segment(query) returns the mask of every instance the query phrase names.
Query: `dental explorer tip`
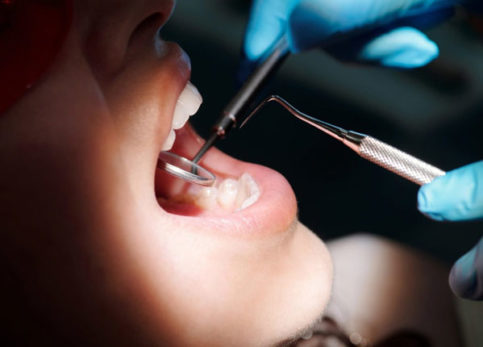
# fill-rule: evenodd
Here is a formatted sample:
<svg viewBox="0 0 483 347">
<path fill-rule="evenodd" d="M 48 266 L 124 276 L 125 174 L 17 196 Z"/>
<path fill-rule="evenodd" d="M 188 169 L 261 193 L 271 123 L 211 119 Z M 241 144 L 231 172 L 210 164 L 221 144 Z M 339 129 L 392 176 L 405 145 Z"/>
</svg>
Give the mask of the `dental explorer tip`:
<svg viewBox="0 0 483 347">
<path fill-rule="evenodd" d="M 278 101 L 278 102 L 283 104 L 283 100 L 280 96 L 276 95 L 271 95 L 258 104 L 250 113 L 241 123 L 239 127 L 240 129 L 244 127 L 249 120 L 257 113 L 268 103 L 272 101 Z"/>
<path fill-rule="evenodd" d="M 195 163 L 198 163 L 207 151 L 212 147 L 219 137 L 218 133 L 216 132 L 214 132 L 206 141 L 204 145 L 202 146 L 198 152 L 194 157 L 192 161 Z"/>
</svg>

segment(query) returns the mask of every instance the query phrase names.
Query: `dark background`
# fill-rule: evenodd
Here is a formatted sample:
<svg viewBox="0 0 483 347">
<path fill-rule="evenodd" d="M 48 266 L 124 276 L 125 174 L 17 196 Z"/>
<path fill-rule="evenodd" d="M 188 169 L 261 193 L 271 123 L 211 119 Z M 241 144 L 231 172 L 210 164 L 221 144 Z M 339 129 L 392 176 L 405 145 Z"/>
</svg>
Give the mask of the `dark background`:
<svg viewBox="0 0 483 347">
<path fill-rule="evenodd" d="M 422 69 L 403 71 L 341 63 L 319 50 L 289 57 L 268 88 L 269 94 L 279 94 L 303 111 L 326 121 L 374 136 L 445 170 L 449 170 L 483 159 L 483 116 L 483 44 L 462 13 L 457 15 L 452 20 L 429 31 L 428 35 L 440 45 L 441 56 L 437 61 Z M 242 130 L 234 130 L 227 139 L 218 143 L 219 148 L 238 158 L 272 167 L 285 175 L 294 188 L 299 204 L 301 220 L 325 240 L 357 232 L 369 232 L 400 241 L 430 253 L 450 263 L 474 245 L 482 234 L 482 222 L 440 223 L 429 220 L 417 211 L 417 186 L 364 160 L 333 139 L 291 117 L 276 104 L 268 106 Z M 206 136 L 225 105 L 235 93 L 235 80 L 250 2 L 241 0 L 181 0 L 162 34 L 165 39 L 176 41 L 188 52 L 192 61 L 192 80 L 204 96 L 204 103 L 192 122 L 201 135 Z"/>
</svg>

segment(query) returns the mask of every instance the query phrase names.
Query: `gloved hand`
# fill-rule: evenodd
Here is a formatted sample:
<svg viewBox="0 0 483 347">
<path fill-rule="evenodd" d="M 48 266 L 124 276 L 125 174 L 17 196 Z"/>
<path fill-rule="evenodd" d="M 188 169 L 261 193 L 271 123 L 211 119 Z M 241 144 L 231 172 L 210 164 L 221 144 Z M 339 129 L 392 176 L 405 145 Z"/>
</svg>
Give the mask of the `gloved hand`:
<svg viewBox="0 0 483 347">
<path fill-rule="evenodd" d="M 458 221 L 483 219 L 483 161 L 482 161 L 448 172 L 445 176 L 439 177 L 429 184 L 422 186 L 418 194 L 418 207 L 421 212 L 438 221 Z M 475 247 L 456 262 L 451 271 L 450 278 L 450 286 L 457 295 L 468 299 L 483 300 L 483 237 Z"/>
<path fill-rule="evenodd" d="M 441 21 L 452 14 L 452 5 L 463 0 L 292 0 L 254 0 L 245 38 L 244 49 L 247 59 L 253 62 L 266 52 L 283 33 L 287 32 L 291 48 L 295 52 L 317 46 L 323 46 L 336 34 L 342 34 L 363 28 L 380 27 L 353 40 L 342 40 L 323 48 L 340 59 L 367 62 L 393 67 L 406 68 L 418 67 L 426 64 L 438 56 L 439 51 L 437 45 L 416 28 L 424 28 Z"/>
<path fill-rule="evenodd" d="M 287 34 L 293 52 L 319 46 L 323 46 L 327 51 L 340 59 L 372 63 L 390 67 L 411 68 L 422 66 L 436 58 L 439 52 L 437 45 L 418 29 L 428 27 L 445 19 L 451 14 L 450 6 L 461 3 L 482 7 L 478 1 L 448 0 L 254 0 L 251 14 L 245 38 L 244 51 L 248 60 L 254 61 L 264 54 L 283 33 Z M 483 218 L 483 161 L 448 173 L 421 188 L 418 195 L 419 209 L 431 218 L 438 220 L 466 220 Z M 473 299 L 483 299 L 483 237 L 476 247 L 455 263 L 450 275 L 450 285 L 457 295 Z M 378 27 L 378 30 L 373 30 L 350 40 L 329 42 L 336 35 L 368 27 Z"/>
</svg>

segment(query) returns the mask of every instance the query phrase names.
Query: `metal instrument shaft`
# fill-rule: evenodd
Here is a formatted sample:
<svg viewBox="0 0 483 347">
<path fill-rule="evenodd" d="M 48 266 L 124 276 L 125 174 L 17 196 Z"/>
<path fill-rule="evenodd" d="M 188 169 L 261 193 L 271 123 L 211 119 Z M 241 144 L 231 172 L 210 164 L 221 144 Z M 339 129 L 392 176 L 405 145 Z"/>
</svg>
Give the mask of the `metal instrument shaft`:
<svg viewBox="0 0 483 347">
<path fill-rule="evenodd" d="M 220 117 L 213 127 L 211 135 L 192 160 L 194 163 L 198 163 L 201 158 L 214 144 L 219 138 L 223 138 L 236 124 L 240 117 L 246 113 L 248 108 L 259 91 L 270 77 L 278 68 L 287 56 L 289 52 L 289 45 L 284 35 L 274 46 L 267 57 L 261 59 L 261 63 L 249 77 L 237 93 L 223 110 Z"/>
<path fill-rule="evenodd" d="M 419 185 L 423 185 L 430 182 L 435 178 L 446 174 L 445 172 L 398 149 L 374 138 L 370 136 L 342 128 L 320 120 L 310 116 L 298 110 L 282 98 L 278 96 L 270 96 L 254 109 L 241 125 L 242 128 L 250 118 L 256 113 L 268 102 L 275 101 L 281 105 L 294 116 L 322 131 L 332 137 L 338 140 L 356 152 L 362 157 Z"/>
</svg>

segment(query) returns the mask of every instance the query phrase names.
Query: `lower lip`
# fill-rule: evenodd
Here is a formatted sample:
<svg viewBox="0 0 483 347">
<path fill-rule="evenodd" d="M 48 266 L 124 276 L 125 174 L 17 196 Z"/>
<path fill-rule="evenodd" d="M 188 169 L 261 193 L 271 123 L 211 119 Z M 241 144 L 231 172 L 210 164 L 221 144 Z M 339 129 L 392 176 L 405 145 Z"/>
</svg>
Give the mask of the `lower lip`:
<svg viewBox="0 0 483 347">
<path fill-rule="evenodd" d="M 212 147 L 203 158 L 201 164 L 209 170 L 215 173 L 218 178 L 238 178 L 244 173 L 250 174 L 256 181 L 261 191 L 261 195 L 256 203 L 243 210 L 231 213 L 221 214 L 217 211 L 202 211 L 192 205 L 172 205 L 166 208 L 174 218 L 190 218 L 213 229 L 219 229 L 225 233 L 229 227 L 231 232 L 247 234 L 265 234 L 286 229 L 294 220 L 297 212 L 295 195 L 290 185 L 282 175 L 271 169 L 259 165 L 243 162 L 229 156 Z M 172 151 L 187 158 L 191 158 L 204 142 L 189 125 L 177 131 L 177 137 Z M 159 172 L 156 179 L 167 179 L 171 187 L 175 185 L 187 185 L 182 181 L 175 178 L 167 178 L 165 173 Z"/>
</svg>

